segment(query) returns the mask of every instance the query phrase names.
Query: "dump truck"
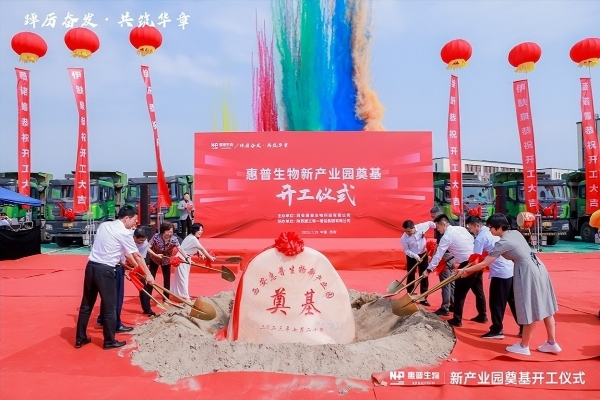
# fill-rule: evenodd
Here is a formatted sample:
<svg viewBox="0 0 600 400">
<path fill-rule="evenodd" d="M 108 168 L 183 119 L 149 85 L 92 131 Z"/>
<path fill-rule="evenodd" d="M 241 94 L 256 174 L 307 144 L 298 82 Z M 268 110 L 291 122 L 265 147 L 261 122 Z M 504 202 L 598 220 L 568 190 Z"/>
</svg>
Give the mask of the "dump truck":
<svg viewBox="0 0 600 400">
<path fill-rule="evenodd" d="M 158 195 L 157 176 L 146 176 L 138 178 L 129 178 L 125 198 L 125 203 L 139 208 L 141 221 L 145 212 L 150 216 L 150 226 L 156 225 L 156 216 L 159 210 L 156 209 Z M 180 212 L 177 207 L 180 200 L 182 200 L 185 193 L 189 193 L 191 198 L 193 195 L 193 175 L 176 175 L 165 177 L 171 200 L 171 204 L 168 207 L 162 206 L 160 211 L 164 216 L 164 220 L 174 223 L 174 232 L 181 236 L 181 227 L 179 223 Z M 141 191 L 147 187 L 149 191 L 149 206 L 147 210 L 142 210 L 140 206 L 141 198 Z"/>
<path fill-rule="evenodd" d="M 569 229 L 570 207 L 567 190 L 567 186 L 564 180 L 551 179 L 548 175 L 538 172 L 538 206 L 542 221 L 541 233 L 542 237 L 542 244 L 554 245 L 558 242 L 559 236 L 567 236 Z M 506 214 L 513 228 L 518 229 L 516 219 L 519 213 L 526 211 L 524 184 L 522 172 L 497 172 L 490 176 L 496 195 L 495 204 L 496 212 Z"/>
<path fill-rule="evenodd" d="M 566 182 L 569 194 L 570 207 L 569 224 L 569 230 L 564 239 L 573 241 L 576 236 L 580 236 L 584 242 L 595 243 L 595 235 L 599 229 L 589 226 L 590 214 L 586 214 L 586 193 L 585 170 L 578 170 L 561 176 Z"/>
<path fill-rule="evenodd" d="M 44 208 L 45 232 L 59 247 L 67 247 L 74 243 L 81 245 L 90 245 L 93 241 L 93 237 L 100 223 L 109 220 L 114 220 L 124 200 L 123 191 L 127 178 L 126 174 L 119 172 L 91 171 L 90 176 L 90 207 L 88 213 L 74 214 L 72 213 L 75 182 L 72 175 L 68 175 L 63 179 L 54 179 L 50 181 L 46 196 L 46 204 Z"/>
<path fill-rule="evenodd" d="M 485 220 L 489 216 L 495 213 L 494 208 L 493 191 L 491 182 L 481 180 L 475 175 L 471 173 L 463 173 L 462 176 L 464 219 L 470 215 L 476 215 Z M 458 222 L 459 217 L 451 212 L 452 208 L 450 192 L 451 187 L 450 174 L 446 172 L 434 172 L 433 176 L 434 182 L 434 203 L 442 208 L 443 212 L 452 219 Z"/>
</svg>

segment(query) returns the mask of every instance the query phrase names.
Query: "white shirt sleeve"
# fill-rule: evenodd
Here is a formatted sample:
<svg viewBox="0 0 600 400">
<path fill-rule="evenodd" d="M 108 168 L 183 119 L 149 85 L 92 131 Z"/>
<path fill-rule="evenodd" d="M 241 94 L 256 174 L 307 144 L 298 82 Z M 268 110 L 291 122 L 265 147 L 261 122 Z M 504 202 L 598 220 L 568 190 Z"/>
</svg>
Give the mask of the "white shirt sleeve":
<svg viewBox="0 0 600 400">
<path fill-rule="evenodd" d="M 419 258 L 418 254 L 415 253 L 410 250 L 408 245 L 407 240 L 408 235 L 404 234 L 403 235 L 401 238 L 401 242 L 404 252 L 407 256 L 412 258 L 415 259 L 419 259 Z"/>
<path fill-rule="evenodd" d="M 128 230 L 124 230 L 119 237 L 119 241 L 123 250 L 124 254 L 132 254 L 138 252 L 139 252 L 137 247 L 134 241 L 133 236 Z"/>
<path fill-rule="evenodd" d="M 442 237 L 437 248 L 437 250 L 429 265 L 428 270 L 432 271 L 436 269 L 439 263 L 448 249 L 451 243 L 451 234 L 447 231 Z"/>
<path fill-rule="evenodd" d="M 435 223 L 431 221 L 427 221 L 427 222 L 420 223 L 415 225 L 415 229 L 419 232 L 425 233 L 426 232 L 430 229 L 435 229 Z"/>
</svg>

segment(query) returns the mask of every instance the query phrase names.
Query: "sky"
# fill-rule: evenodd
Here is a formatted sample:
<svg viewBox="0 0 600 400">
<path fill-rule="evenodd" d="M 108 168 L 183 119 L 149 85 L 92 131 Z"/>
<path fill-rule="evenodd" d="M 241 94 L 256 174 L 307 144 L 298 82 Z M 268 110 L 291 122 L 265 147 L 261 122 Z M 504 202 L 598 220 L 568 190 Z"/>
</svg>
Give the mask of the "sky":
<svg viewBox="0 0 600 400">
<path fill-rule="evenodd" d="M 214 117 L 220 117 L 220 106 L 225 102 L 234 116 L 238 131 L 252 131 L 252 61 L 257 51 L 256 27 L 265 24 L 269 37 L 272 33 L 271 0 L 36 1 L 22 0 L 1 0 L 0 9 L 0 172 L 17 171 L 17 112 L 15 67 L 31 70 L 31 136 L 32 172 L 49 172 L 60 178 L 74 169 L 77 143 L 77 109 L 66 68 L 84 67 L 87 87 L 88 125 L 91 170 L 99 171 L 122 171 L 132 177 L 156 169 L 152 135 L 140 65 L 149 65 L 160 139 L 163 166 L 167 175 L 193 174 L 193 133 L 215 131 Z M 597 113 L 600 108 L 600 67 L 580 70 L 568 55 L 573 44 L 587 37 L 600 37 L 600 2 L 568 0 L 463 1 L 373 0 L 371 62 L 371 84 L 386 109 L 383 124 L 388 131 L 433 131 L 433 157 L 442 157 L 448 154 L 446 137 L 450 75 L 440 57 L 440 49 L 449 41 L 461 37 L 472 44 L 473 54 L 468 67 L 455 72 L 459 76 L 462 158 L 514 162 L 521 160 L 512 87 L 512 82 L 526 77 L 516 73 L 507 60 L 509 51 L 519 43 L 530 41 L 540 44 L 543 55 L 528 79 L 539 168 L 577 168 L 576 122 L 581 120 L 579 77 L 592 77 Z M 130 27 L 118 23 L 127 12 L 137 25 L 139 16 L 147 13 L 156 25 L 160 14 L 167 12 L 171 21 L 160 28 L 164 42 L 155 54 L 139 57 L 129 41 Z M 80 20 L 73 26 L 80 26 L 85 15 L 91 13 L 101 48 L 87 60 L 72 58 L 62 39 L 68 29 L 61 25 L 68 13 Z M 48 42 L 48 53 L 35 64 L 21 64 L 10 46 L 12 36 L 27 29 L 40 35 Z M 56 13 L 57 25 L 41 27 L 49 13 Z M 35 12 L 40 22 L 25 25 L 25 16 Z M 178 26 L 181 13 L 189 16 L 186 26 Z"/>
</svg>

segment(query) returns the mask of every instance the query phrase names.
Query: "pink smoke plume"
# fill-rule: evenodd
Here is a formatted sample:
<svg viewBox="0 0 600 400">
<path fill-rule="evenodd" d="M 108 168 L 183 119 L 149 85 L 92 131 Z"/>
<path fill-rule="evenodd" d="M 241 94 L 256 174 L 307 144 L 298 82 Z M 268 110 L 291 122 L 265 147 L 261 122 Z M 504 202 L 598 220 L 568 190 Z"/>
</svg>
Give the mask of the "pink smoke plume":
<svg viewBox="0 0 600 400">
<path fill-rule="evenodd" d="M 353 10 L 351 48 L 354 67 L 353 78 L 357 89 L 356 112 L 360 119 L 365 121 L 364 131 L 381 131 L 385 130 L 381 122 L 383 118 L 384 108 L 378 99 L 377 95 L 370 85 L 370 60 L 369 45 L 370 33 L 368 30 L 370 24 L 371 2 L 362 0 L 348 0 L 348 7 Z"/>
<path fill-rule="evenodd" d="M 253 112 L 254 126 L 256 131 L 279 131 L 278 122 L 277 101 L 276 97 L 273 55 L 273 39 L 268 47 L 264 25 L 262 31 L 259 30 L 257 25 L 258 53 L 258 67 L 254 68 L 254 59 L 253 62 L 253 73 L 252 77 L 253 91 L 252 108 Z"/>
</svg>

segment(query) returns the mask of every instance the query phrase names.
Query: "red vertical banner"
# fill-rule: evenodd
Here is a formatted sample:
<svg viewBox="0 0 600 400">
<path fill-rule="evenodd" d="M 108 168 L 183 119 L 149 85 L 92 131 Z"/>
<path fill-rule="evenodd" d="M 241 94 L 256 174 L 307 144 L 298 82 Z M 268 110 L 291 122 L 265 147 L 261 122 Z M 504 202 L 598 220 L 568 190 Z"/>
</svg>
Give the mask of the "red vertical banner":
<svg viewBox="0 0 600 400">
<path fill-rule="evenodd" d="M 582 122 L 582 127 L 584 151 L 584 160 L 586 180 L 586 214 L 591 214 L 599 209 L 599 204 L 600 196 L 598 191 L 600 182 L 599 176 L 600 172 L 598 164 L 598 134 L 596 130 L 595 114 L 594 109 L 591 82 L 591 78 L 580 78 L 581 84 L 581 100 Z"/>
<path fill-rule="evenodd" d="M 31 167 L 30 126 L 31 122 L 30 117 L 30 75 L 28 70 L 15 68 L 17 80 L 17 96 L 18 118 L 18 127 L 17 131 L 18 135 L 18 180 L 19 184 L 18 193 L 28 196 L 30 195 L 30 175 Z"/>
<path fill-rule="evenodd" d="M 462 190 L 462 161 L 461 156 L 460 133 L 459 93 L 458 88 L 458 77 L 451 74 L 451 80 L 449 104 L 448 123 L 448 143 L 450 170 L 450 193 L 452 208 L 452 213 L 458 216 L 463 213 Z"/>
<path fill-rule="evenodd" d="M 149 67 L 145 66 L 141 66 L 141 71 L 143 79 L 147 89 L 146 94 L 146 100 L 154 136 L 155 153 L 157 168 L 157 182 L 158 196 L 157 207 L 159 211 L 161 207 L 171 207 L 171 198 L 169 194 L 164 172 L 161 161 L 159 141 L 157 125 L 150 77 Z"/>
<path fill-rule="evenodd" d="M 513 89 L 516 111 L 517 122 L 520 140 L 523 167 L 524 181 L 524 191 L 527 211 L 536 214 L 538 213 L 538 189 L 536 159 L 534 134 L 528 87 L 528 80 L 513 81 Z"/>
<path fill-rule="evenodd" d="M 72 86 L 78 112 L 78 141 L 76 161 L 73 208 L 73 213 L 86 213 L 89 211 L 90 199 L 90 182 L 89 165 L 88 142 L 86 93 L 84 71 L 82 68 L 68 68 L 68 71 Z"/>
</svg>

